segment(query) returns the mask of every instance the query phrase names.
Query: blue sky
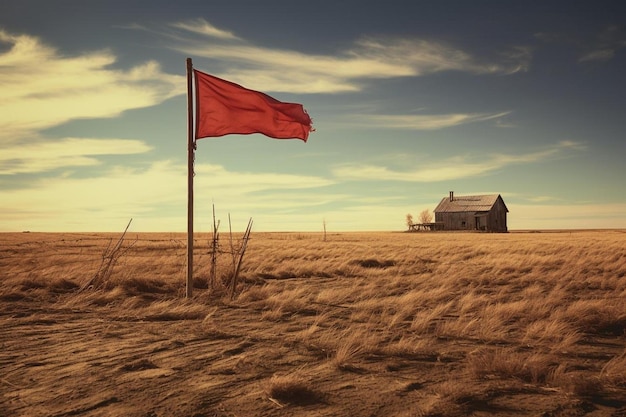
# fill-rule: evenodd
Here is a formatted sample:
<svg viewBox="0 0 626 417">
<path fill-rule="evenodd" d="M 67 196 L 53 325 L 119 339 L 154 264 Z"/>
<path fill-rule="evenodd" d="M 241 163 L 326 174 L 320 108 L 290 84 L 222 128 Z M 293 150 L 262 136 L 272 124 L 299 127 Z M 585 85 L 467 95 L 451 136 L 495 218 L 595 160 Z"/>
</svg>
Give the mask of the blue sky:
<svg viewBox="0 0 626 417">
<path fill-rule="evenodd" d="M 280 100 L 304 104 L 316 128 L 307 141 L 270 139 L 258 134 L 199 139 L 195 170 L 195 231 L 210 231 L 212 203 L 223 226 L 231 215 L 234 230 L 244 229 L 250 216 L 257 231 L 321 231 L 325 221 L 328 231 L 405 230 L 405 214 L 431 210 L 451 191 L 462 195 L 501 193 L 510 211 L 509 229 L 588 228 L 626 228 L 626 116 L 626 3 L 619 1 L 331 1 L 153 0 L 149 1 L 13 0 L 0 3 L 0 231 L 121 231 L 131 217 L 134 231 L 186 231 L 186 57 L 193 58 L 194 68 L 269 94 Z"/>
</svg>

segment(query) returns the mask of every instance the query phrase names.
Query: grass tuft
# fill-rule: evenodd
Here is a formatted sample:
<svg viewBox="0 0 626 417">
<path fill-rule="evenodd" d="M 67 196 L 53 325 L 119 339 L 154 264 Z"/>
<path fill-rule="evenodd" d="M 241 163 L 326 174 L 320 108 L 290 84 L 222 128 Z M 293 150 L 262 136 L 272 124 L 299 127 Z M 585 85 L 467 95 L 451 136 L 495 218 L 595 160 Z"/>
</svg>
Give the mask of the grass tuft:
<svg viewBox="0 0 626 417">
<path fill-rule="evenodd" d="M 601 376 L 602 380 L 607 382 L 607 383 L 617 387 L 626 388 L 626 349 L 622 354 L 615 357 L 605 364 L 601 371 Z"/>
<path fill-rule="evenodd" d="M 493 377 L 497 377 L 505 379 L 510 378 L 519 379 L 528 383 L 545 383 L 548 377 L 556 366 L 553 360 L 550 356 L 541 354 L 525 352 L 517 352 L 510 348 L 499 348 L 495 349 L 483 349 L 468 356 L 467 361 L 468 368 L 471 374 L 478 378 Z"/>
<path fill-rule="evenodd" d="M 140 370 L 155 369 L 159 367 L 151 361 L 147 359 L 141 359 L 134 362 L 125 365 L 121 367 L 121 371 L 122 370 L 127 372 L 142 371 Z"/>
<path fill-rule="evenodd" d="M 380 261 L 376 259 L 370 258 L 369 259 L 357 260 L 353 261 L 353 263 L 360 266 L 364 268 L 385 268 L 393 266 L 397 263 L 392 260 L 386 260 Z"/>
<path fill-rule="evenodd" d="M 305 378 L 295 373 L 281 376 L 275 375 L 269 380 L 266 392 L 269 397 L 282 403 L 287 403 L 297 405 L 305 405 L 323 402 L 323 395 L 319 392 L 313 389 Z"/>
</svg>

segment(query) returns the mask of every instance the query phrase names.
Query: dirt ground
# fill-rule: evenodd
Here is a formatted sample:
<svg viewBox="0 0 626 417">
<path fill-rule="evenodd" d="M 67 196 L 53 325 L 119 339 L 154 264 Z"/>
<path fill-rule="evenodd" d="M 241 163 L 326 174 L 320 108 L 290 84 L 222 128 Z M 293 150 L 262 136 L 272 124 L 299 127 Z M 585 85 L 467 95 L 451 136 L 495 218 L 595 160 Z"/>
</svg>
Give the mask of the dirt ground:
<svg viewBox="0 0 626 417">
<path fill-rule="evenodd" d="M 349 320 L 346 306 L 326 304 L 291 312 L 277 320 L 268 320 L 254 303 L 210 299 L 199 289 L 193 301 L 181 301 L 182 308 L 193 310 L 193 315 L 170 315 L 165 311 L 141 310 L 124 303 L 89 303 L 73 301 L 75 288 L 66 289 L 53 296 L 17 296 L 7 292 L 0 302 L 0 416 L 95 416 L 161 417 L 264 416 L 559 416 L 626 416 L 626 389 L 614 387 L 599 394 L 589 385 L 579 392 L 495 376 L 472 378 L 466 374 L 465 358 L 484 346 L 479 341 L 439 337 L 427 349 L 412 354 L 384 355 L 373 352 L 353 356 L 348 365 L 334 366 L 331 359 L 333 353 L 302 338 L 302 332 L 314 325 L 321 315 L 332 318 L 336 327 Z M 574 359 L 581 370 L 591 369 L 621 354 L 626 346 L 622 335 L 587 338 L 578 344 Z M 289 284 L 307 291 L 322 287 L 329 288 L 351 277 L 289 278 Z M 152 293 L 139 298 L 145 304 L 177 297 Z M 267 279 L 268 285 L 280 285 L 279 280 Z M 287 392 L 281 393 L 281 377 Z"/>
</svg>

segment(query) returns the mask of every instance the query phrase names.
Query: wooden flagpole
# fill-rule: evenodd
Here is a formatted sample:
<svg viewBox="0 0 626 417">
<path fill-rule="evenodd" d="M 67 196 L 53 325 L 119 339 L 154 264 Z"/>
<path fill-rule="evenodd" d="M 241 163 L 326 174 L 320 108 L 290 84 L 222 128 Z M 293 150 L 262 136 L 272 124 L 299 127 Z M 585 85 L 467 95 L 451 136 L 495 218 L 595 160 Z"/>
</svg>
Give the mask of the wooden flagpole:
<svg viewBox="0 0 626 417">
<path fill-rule="evenodd" d="M 193 225 L 194 207 L 193 183 L 195 151 L 196 145 L 194 137 L 194 125 L 192 90 L 193 67 L 191 58 L 187 58 L 186 62 L 187 70 L 187 95 L 188 117 L 188 195 L 187 218 L 187 269 L 186 292 L 186 298 L 192 297 L 193 289 L 193 238 L 194 230 Z"/>
</svg>

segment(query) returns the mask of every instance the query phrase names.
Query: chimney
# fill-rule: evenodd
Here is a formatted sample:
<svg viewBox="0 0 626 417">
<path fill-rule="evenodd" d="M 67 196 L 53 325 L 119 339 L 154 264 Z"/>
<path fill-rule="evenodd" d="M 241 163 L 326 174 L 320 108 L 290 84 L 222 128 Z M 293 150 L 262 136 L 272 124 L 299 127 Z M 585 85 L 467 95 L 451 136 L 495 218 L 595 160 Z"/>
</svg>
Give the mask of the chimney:
<svg viewBox="0 0 626 417">
<path fill-rule="evenodd" d="M 450 191 L 449 201 L 451 202 L 454 201 L 454 192 L 452 191 Z"/>
</svg>

